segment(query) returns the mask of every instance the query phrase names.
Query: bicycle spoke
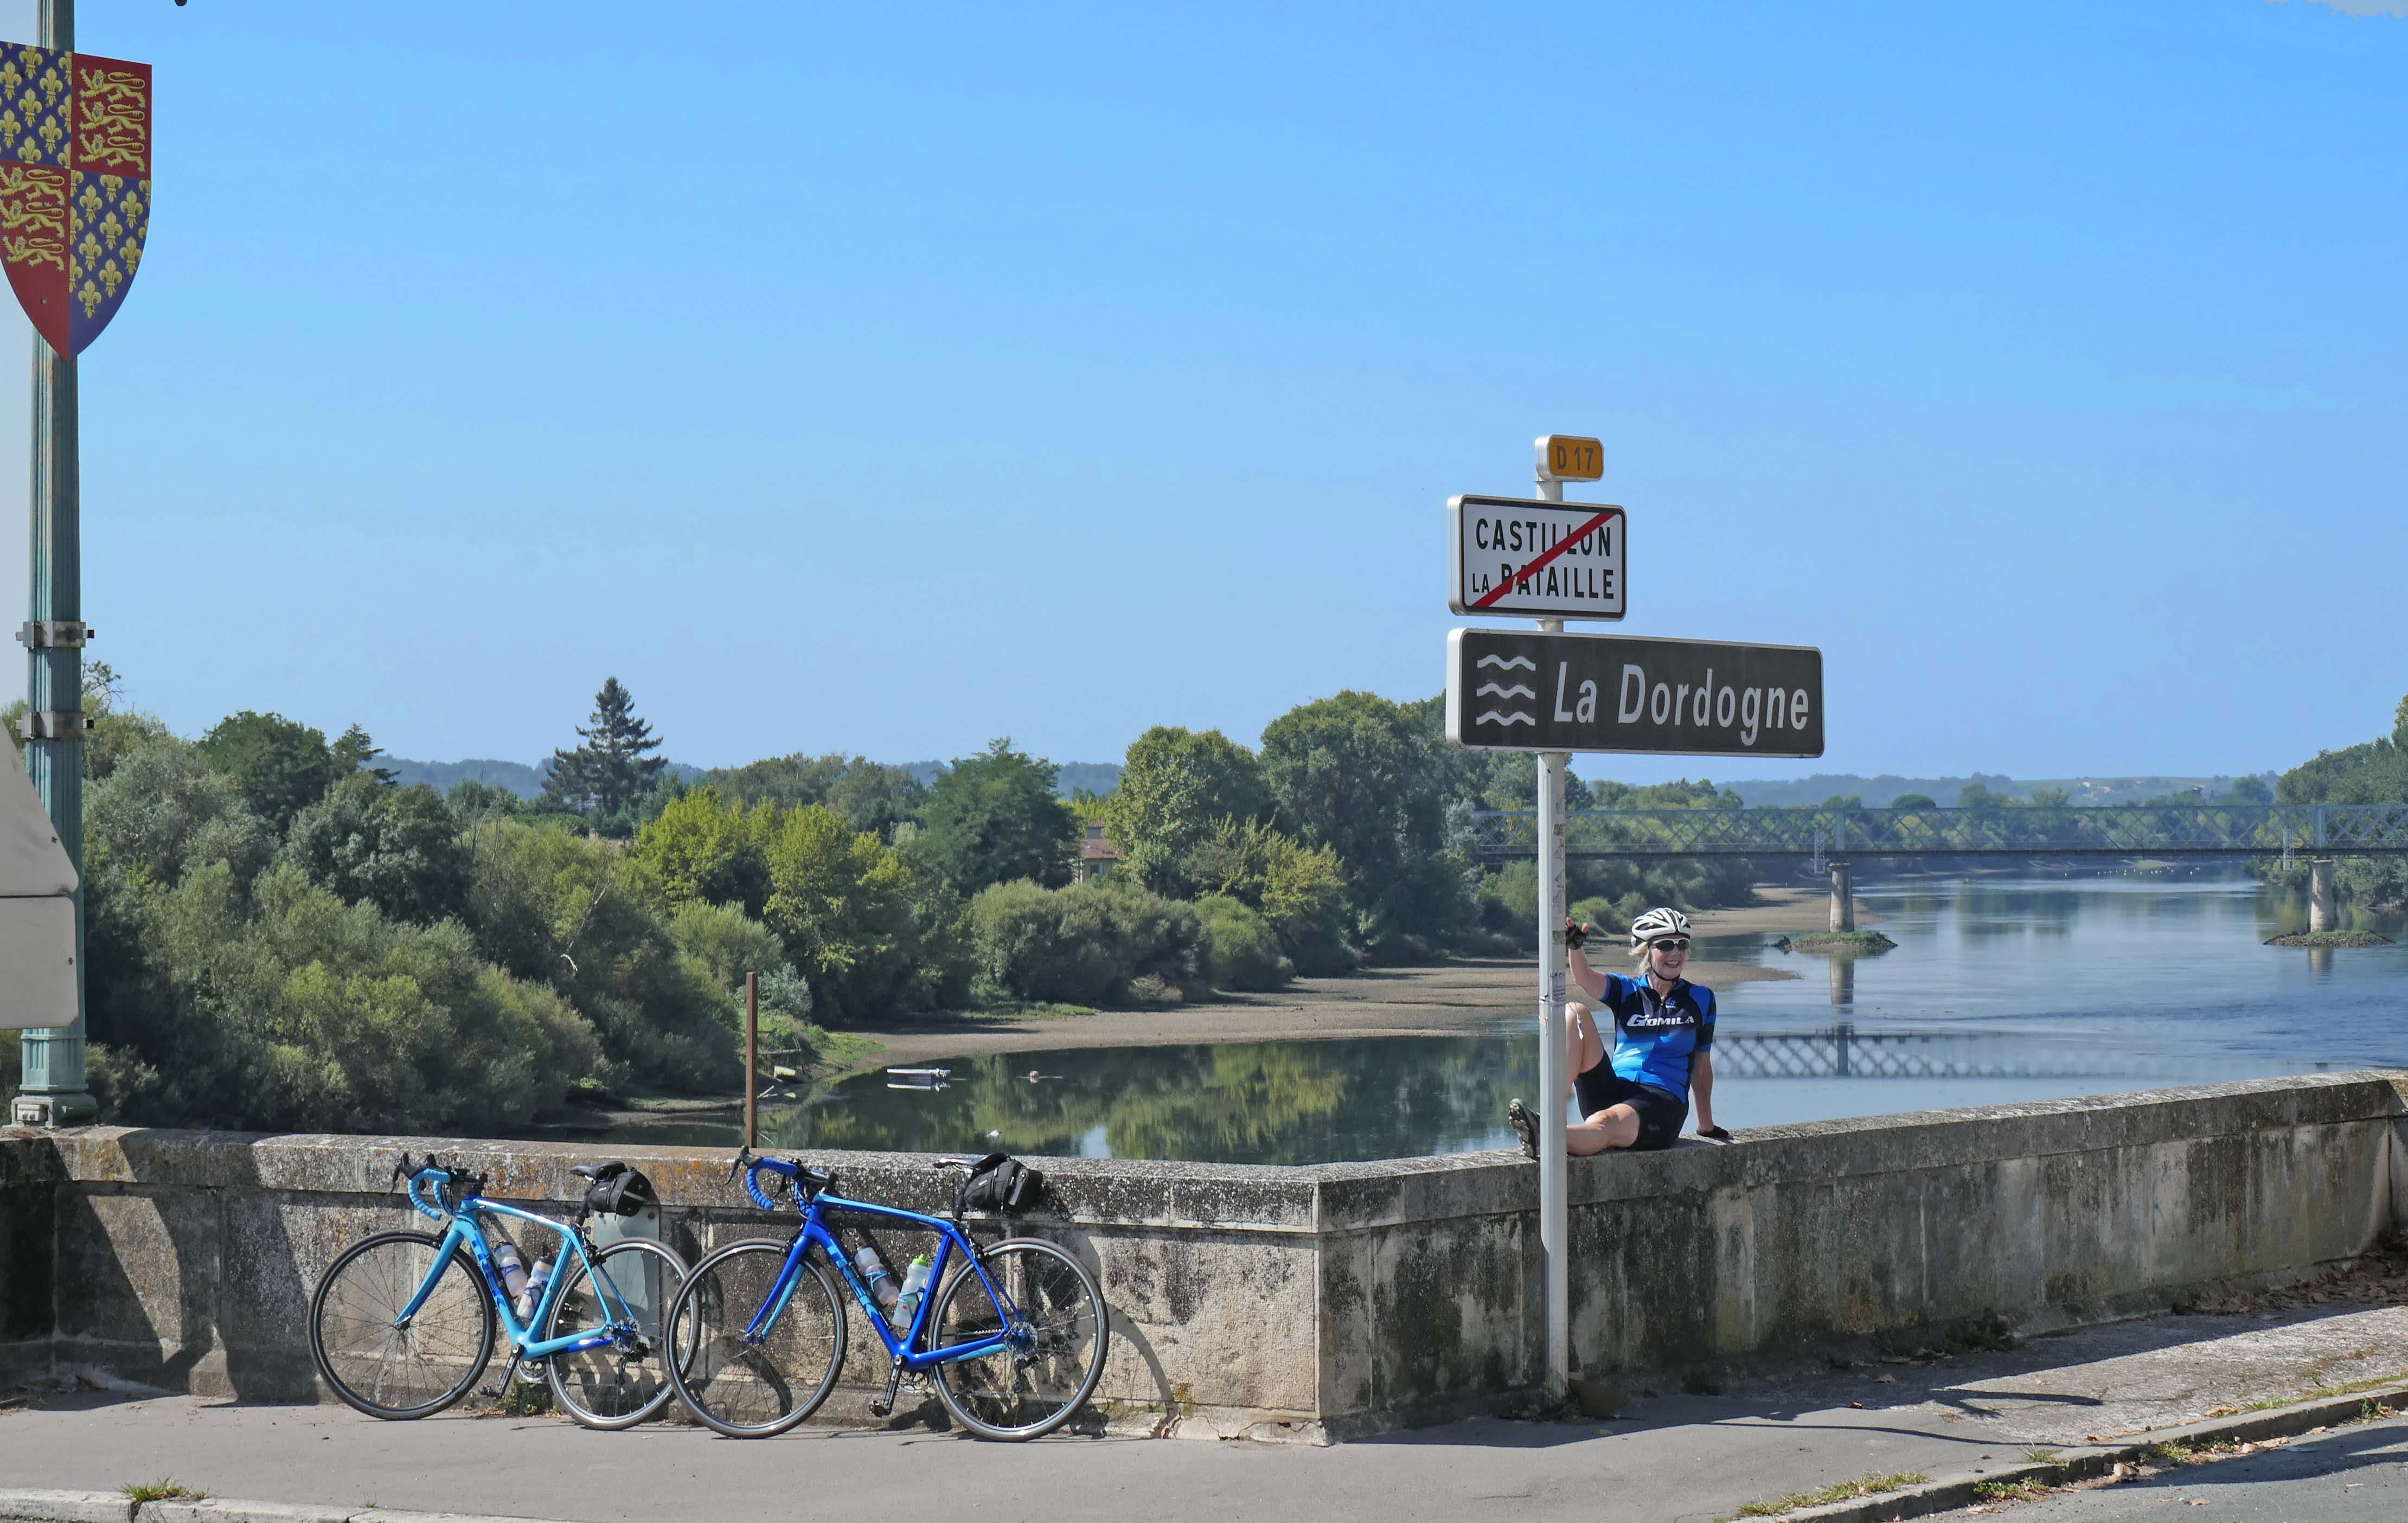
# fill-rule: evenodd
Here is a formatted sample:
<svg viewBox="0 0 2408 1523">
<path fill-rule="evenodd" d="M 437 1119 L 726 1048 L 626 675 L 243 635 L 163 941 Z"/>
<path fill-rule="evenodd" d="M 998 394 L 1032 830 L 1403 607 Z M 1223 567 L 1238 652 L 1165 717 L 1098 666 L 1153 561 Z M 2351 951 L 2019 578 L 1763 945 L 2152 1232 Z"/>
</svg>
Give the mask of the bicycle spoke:
<svg viewBox="0 0 2408 1523">
<path fill-rule="evenodd" d="M 763 1241 L 735 1243 L 697 1264 L 672 1315 L 671 1336 L 688 1352 L 672 1375 L 680 1392 L 699 1417 L 715 1430 L 735 1436 L 760 1436 L 790 1429 L 815 1410 L 833 1385 L 844 1351 L 843 1320 L 839 1304 L 818 1264 L 804 1265 L 792 1295 L 775 1321 L 758 1338 L 747 1339 L 746 1329 L 773 1295 L 790 1245 Z"/>
<path fill-rule="evenodd" d="M 457 1253 L 447 1257 L 432 1292 L 406 1324 L 401 1316 L 437 1262 L 437 1242 L 419 1234 L 388 1234 L 367 1240 L 337 1258 L 313 1299 L 309 1337 L 322 1372 L 345 1401 L 377 1416 L 418 1416 L 447 1406 L 467 1389 L 490 1356 L 494 1330 L 481 1280 Z"/>
<path fill-rule="evenodd" d="M 683 1263 L 670 1251 L 648 1240 L 626 1239 L 594 1252 L 595 1272 L 589 1274 L 582 1261 L 571 1257 L 563 1271 L 567 1277 L 540 1337 L 545 1340 L 605 1331 L 614 1334 L 611 1343 L 552 1355 L 544 1363 L 554 1399 L 573 1418 L 592 1428 L 624 1428 L 643 1420 L 667 1402 L 672 1393 L 667 1370 L 673 1350 L 663 1332 L 665 1315 L 684 1284 Z"/>
<path fill-rule="evenodd" d="M 945 1291 L 932 1342 L 939 1349 L 1002 1338 L 1001 1347 L 981 1355 L 947 1361 L 935 1367 L 939 1393 L 954 1415 L 982 1436 L 1018 1439 L 1039 1436 L 1062 1425 L 1085 1402 L 1101 1372 L 1108 1337 L 1102 1304 L 1086 1274 L 1060 1249 L 1034 1239 L 1001 1243 L 982 1254 L 987 1272 L 1004 1304 L 999 1306 L 972 1266 L 953 1277 Z"/>
</svg>

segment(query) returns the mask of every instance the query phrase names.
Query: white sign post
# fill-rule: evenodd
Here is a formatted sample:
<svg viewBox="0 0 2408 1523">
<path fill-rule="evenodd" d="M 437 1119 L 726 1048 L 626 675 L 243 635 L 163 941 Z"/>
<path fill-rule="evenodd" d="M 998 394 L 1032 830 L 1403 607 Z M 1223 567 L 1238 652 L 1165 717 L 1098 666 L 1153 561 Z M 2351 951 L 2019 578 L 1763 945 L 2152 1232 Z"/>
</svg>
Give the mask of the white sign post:
<svg viewBox="0 0 2408 1523">
<path fill-rule="evenodd" d="M 1539 942 L 1541 946 L 1538 1082 L 1540 1091 L 1539 1210 L 1545 1326 L 1545 1395 L 1562 1401 L 1569 1387 L 1569 1244 L 1567 1113 L 1570 1082 L 1565 1015 L 1568 955 L 1561 928 L 1568 912 L 1565 811 L 1569 752 L 1541 752 L 1537 764 Z M 1562 504 L 1562 477 L 1554 469 L 1552 435 L 1537 440 L 1537 488 L 1544 503 Z M 1613 535 L 1615 617 L 1620 617 L 1624 592 L 1620 551 L 1622 536 Z M 1560 633 L 1564 618 L 1558 614 L 1537 618 L 1541 632 Z M 1549 548 L 1560 560 L 1567 553 L 1567 541 L 1560 539 Z M 1507 575 L 1506 588 L 1526 588 L 1527 581 Z M 1463 537 L 1459 531 L 1455 541 L 1459 557 Z M 1597 468 L 1601 475 L 1601 450 L 1598 451 Z M 1610 527 L 1600 523 L 1591 534 Z"/>
</svg>

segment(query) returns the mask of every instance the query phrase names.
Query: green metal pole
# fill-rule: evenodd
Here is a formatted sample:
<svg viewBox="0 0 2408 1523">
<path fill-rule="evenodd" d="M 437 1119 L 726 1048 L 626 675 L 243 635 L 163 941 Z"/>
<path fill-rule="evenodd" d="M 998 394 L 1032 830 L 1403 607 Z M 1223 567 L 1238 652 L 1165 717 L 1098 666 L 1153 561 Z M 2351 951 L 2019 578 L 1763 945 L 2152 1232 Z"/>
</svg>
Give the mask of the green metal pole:
<svg viewBox="0 0 2408 1523">
<path fill-rule="evenodd" d="M 33 337 L 32 488 L 27 768 L 73 865 L 82 871 L 83 728 L 80 586 L 79 402 L 77 364 Z M 77 1014 L 71 1026 L 27 1030 L 22 1043 L 22 1072 L 15 1120 L 55 1127 L 86 1124 L 96 1117 L 96 1104 L 88 1088 L 83 995 L 85 968 L 83 895 L 76 895 Z M 70 51 L 75 47 L 73 0 L 41 0 L 39 44 Z"/>
</svg>

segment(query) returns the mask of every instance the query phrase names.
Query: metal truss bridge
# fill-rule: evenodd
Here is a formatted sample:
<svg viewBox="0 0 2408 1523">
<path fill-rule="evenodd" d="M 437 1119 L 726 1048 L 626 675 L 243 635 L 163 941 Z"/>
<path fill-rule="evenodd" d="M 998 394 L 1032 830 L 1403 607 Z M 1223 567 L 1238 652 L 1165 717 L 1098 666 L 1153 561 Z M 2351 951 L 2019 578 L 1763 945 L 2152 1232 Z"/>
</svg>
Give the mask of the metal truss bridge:
<svg viewBox="0 0 2408 1523">
<path fill-rule="evenodd" d="M 2408 804 L 2323 805 L 2201 804 L 2090 807 L 1877 809 L 1733 809 L 1572 812 L 1567 814 L 1567 855 L 1571 858 L 1654 858 L 1712 856 L 1830 859 L 1944 855 L 2161 857 L 2193 855 L 2408 855 Z M 1535 856 L 1538 823 L 1534 811 L 1478 811 L 1470 814 L 1475 853 L 1490 862 Z"/>
<path fill-rule="evenodd" d="M 2064 1047 L 2044 1037 L 1928 1030 L 1865 1031 L 1843 1022 L 1832 1027 L 1809 1031 L 1719 1035 L 1713 1048 L 1718 1078 L 2038 1079 L 2196 1078 L 2201 1082 L 2229 1076 L 2229 1065 L 2184 1061 L 2181 1057 Z"/>
</svg>

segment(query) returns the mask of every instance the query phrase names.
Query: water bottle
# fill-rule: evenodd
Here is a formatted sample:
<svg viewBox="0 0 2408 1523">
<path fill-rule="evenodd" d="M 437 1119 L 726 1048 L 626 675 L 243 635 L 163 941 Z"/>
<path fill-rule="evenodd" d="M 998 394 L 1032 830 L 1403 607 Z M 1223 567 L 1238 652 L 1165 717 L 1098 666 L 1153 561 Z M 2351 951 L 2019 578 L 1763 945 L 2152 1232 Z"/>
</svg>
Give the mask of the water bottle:
<svg viewBox="0 0 2408 1523">
<path fill-rule="evenodd" d="M 494 1247 L 492 1254 L 494 1264 L 501 1277 L 506 1296 L 515 1301 L 523 1294 L 526 1283 L 526 1272 L 523 1257 L 511 1243 L 502 1242 Z"/>
<path fill-rule="evenodd" d="M 890 1270 L 879 1256 L 874 1246 L 865 1242 L 856 1251 L 854 1257 L 855 1266 L 876 1302 L 882 1308 L 892 1308 L 897 1302 L 897 1291 Z"/>
<path fill-rule="evenodd" d="M 531 1318 L 541 1301 L 554 1267 L 553 1260 L 547 1257 L 539 1259 L 527 1276 L 523 1292 L 516 1299 L 515 1309 L 522 1321 Z"/>
<path fill-rule="evenodd" d="M 933 1265 L 925 1255 L 915 1256 L 909 1265 L 900 1294 L 894 1306 L 892 1320 L 898 1329 L 909 1329 L 924 1292 Z"/>
</svg>

